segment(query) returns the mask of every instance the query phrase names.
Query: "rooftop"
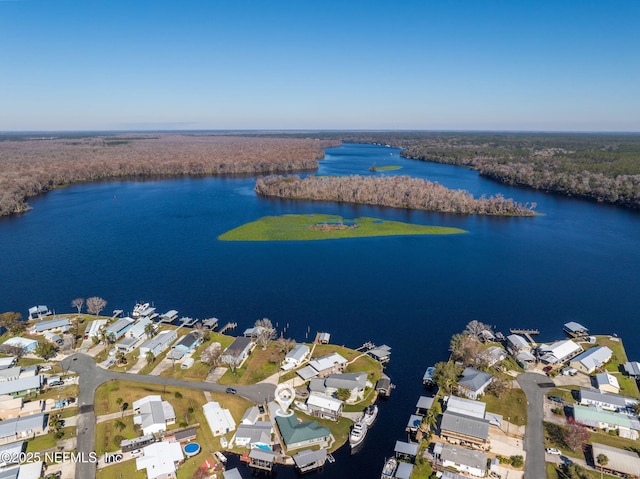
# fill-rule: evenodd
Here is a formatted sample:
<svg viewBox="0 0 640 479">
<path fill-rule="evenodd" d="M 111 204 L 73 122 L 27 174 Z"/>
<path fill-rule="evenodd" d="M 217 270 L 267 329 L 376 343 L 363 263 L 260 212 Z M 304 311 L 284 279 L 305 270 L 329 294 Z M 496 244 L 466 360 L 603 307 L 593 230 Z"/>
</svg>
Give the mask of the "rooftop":
<svg viewBox="0 0 640 479">
<path fill-rule="evenodd" d="M 620 449 L 610 446 L 593 442 L 592 445 L 593 457 L 597 457 L 601 454 L 604 454 L 608 459 L 608 464 L 604 467 L 606 469 L 623 473 L 636 477 L 640 476 L 640 458 L 637 453 L 627 450 Z"/>
<path fill-rule="evenodd" d="M 284 417 L 276 416 L 275 419 L 283 439 L 287 446 L 293 444 L 320 438 L 329 437 L 331 433 L 329 429 L 319 425 L 317 421 L 313 421 L 299 422 L 295 415 Z"/>
<path fill-rule="evenodd" d="M 441 429 L 445 431 L 449 431 L 478 439 L 487 440 L 489 435 L 489 421 L 483 419 L 466 416 L 458 413 L 445 411 L 442 416 L 441 425 Z"/>
</svg>

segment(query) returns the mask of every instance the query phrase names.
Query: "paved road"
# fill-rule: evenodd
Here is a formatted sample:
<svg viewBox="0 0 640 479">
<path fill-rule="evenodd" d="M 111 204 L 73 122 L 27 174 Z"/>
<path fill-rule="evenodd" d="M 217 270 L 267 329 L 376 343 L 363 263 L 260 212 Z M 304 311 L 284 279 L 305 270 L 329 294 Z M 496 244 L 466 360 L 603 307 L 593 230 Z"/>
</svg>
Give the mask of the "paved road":
<svg viewBox="0 0 640 479">
<path fill-rule="evenodd" d="M 525 479 L 538 479 L 546 477 L 543 421 L 544 415 L 543 407 L 544 403 L 544 396 L 548 390 L 554 386 L 553 382 L 545 375 L 534 373 L 525 373 L 518 376 L 517 381 L 525 393 L 528 405 L 528 417 L 524 441 L 524 448 L 527 454 L 525 473 Z"/>
<path fill-rule="evenodd" d="M 79 413 L 77 419 L 77 453 L 84 453 L 84 457 L 89 457 L 89 453 L 95 451 L 94 438 L 94 427 L 96 420 L 94 409 L 95 390 L 102 384 L 113 379 L 125 380 L 192 389 L 215 392 L 225 392 L 226 386 L 213 383 L 201 382 L 194 382 L 162 377 L 115 372 L 103 369 L 95 365 L 93 358 L 85 354 L 78 353 L 64 359 L 60 364 L 64 369 L 76 372 L 79 376 L 79 395 L 78 399 Z M 271 384 L 258 384 L 250 386 L 236 386 L 239 395 L 255 403 L 264 403 L 272 400 L 274 396 L 275 386 Z M 80 479 L 95 479 L 97 465 L 87 462 L 77 464 L 75 478 Z"/>
</svg>

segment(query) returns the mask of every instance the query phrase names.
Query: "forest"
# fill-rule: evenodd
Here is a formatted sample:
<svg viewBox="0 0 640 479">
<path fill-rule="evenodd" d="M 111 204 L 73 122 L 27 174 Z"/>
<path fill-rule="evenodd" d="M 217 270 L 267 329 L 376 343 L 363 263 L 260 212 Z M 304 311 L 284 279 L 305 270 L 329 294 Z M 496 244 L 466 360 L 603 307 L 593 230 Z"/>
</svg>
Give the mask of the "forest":
<svg viewBox="0 0 640 479">
<path fill-rule="evenodd" d="M 353 176 L 327 177 L 310 176 L 304 179 L 297 176 L 271 176 L 258 179 L 254 190 L 262 196 L 274 196 L 282 198 L 342 202 L 384 206 L 397 208 L 416 209 L 452 213 L 490 215 L 533 216 L 535 204 L 522 204 L 498 195 L 489 198 L 481 197 L 476 199 L 466 190 L 451 190 L 437 183 L 407 176 L 394 176 L 384 177 L 351 175 Z"/>
<path fill-rule="evenodd" d="M 323 149 L 341 143 L 336 140 L 322 140 L 303 138 L 248 137 L 199 134 L 164 134 L 142 135 L 125 134 L 92 136 L 68 134 L 35 138 L 27 135 L 0 136 L 0 217 L 29 210 L 27 200 L 31 197 L 70 184 L 114 179 L 245 174 L 269 174 L 317 169 L 317 160 L 324 156 Z"/>
</svg>

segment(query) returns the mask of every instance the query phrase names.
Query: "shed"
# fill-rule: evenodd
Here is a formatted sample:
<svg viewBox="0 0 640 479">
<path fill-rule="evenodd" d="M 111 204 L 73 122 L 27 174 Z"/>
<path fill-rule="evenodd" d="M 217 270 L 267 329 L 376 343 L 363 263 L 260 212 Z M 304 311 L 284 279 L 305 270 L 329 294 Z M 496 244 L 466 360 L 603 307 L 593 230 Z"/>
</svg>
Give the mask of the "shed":
<svg viewBox="0 0 640 479">
<path fill-rule="evenodd" d="M 589 330 L 584 326 L 579 323 L 571 321 L 572 322 L 565 323 L 563 329 L 569 336 L 576 338 L 590 335 L 589 334 Z"/>
<path fill-rule="evenodd" d="M 395 473 L 395 478 L 398 479 L 410 479 L 412 472 L 414 468 L 414 466 L 415 465 L 404 462 L 399 462 L 398 467 Z"/>
<path fill-rule="evenodd" d="M 408 460 L 412 462 L 418 453 L 418 444 L 415 444 L 401 441 L 397 440 L 395 444 L 394 452 L 396 457 L 401 460 Z"/>
<path fill-rule="evenodd" d="M 194 358 L 192 357 L 187 357 L 181 364 L 181 369 L 188 369 L 192 367 L 195 362 Z"/>
</svg>

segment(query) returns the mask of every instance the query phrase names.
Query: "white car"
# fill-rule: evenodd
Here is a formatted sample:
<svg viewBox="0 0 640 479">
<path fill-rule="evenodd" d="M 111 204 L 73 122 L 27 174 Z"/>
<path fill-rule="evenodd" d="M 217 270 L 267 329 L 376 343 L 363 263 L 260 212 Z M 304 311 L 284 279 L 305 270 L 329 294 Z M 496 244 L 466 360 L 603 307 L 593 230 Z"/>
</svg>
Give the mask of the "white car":
<svg viewBox="0 0 640 479">
<path fill-rule="evenodd" d="M 554 455 L 561 455 L 561 451 L 555 448 L 546 448 L 545 451 L 546 453 Z"/>
<path fill-rule="evenodd" d="M 136 449 L 131 452 L 131 456 L 134 457 L 140 456 L 142 454 L 142 450 L 140 449 Z"/>
</svg>

